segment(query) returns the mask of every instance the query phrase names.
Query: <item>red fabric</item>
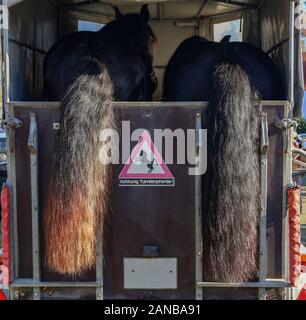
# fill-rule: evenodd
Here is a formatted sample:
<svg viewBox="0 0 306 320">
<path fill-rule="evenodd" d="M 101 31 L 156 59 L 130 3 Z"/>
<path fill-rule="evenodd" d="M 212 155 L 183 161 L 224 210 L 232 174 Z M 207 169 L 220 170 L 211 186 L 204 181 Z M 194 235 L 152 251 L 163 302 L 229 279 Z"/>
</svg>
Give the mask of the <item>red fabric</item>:
<svg viewBox="0 0 306 320">
<path fill-rule="evenodd" d="M 306 285 L 304 285 L 304 286 L 299 294 L 297 298 L 297 300 L 306 300 Z"/>
<path fill-rule="evenodd" d="M 3 300 L 7 300 L 7 298 L 5 294 L 4 294 L 2 290 L 0 290 L 0 301 Z"/>
<path fill-rule="evenodd" d="M 300 281 L 301 267 L 301 256 L 300 252 L 301 246 L 301 240 L 300 219 L 300 187 L 288 188 L 288 194 L 289 216 L 289 242 L 290 264 L 290 283 L 292 287 L 298 287 Z"/>
<path fill-rule="evenodd" d="M 9 188 L 6 186 L 4 186 L 1 193 L 2 218 L 2 248 L 3 270 L 3 284 L 4 286 L 8 286 L 10 281 L 10 271 L 9 273 L 10 267 L 10 201 Z"/>
</svg>

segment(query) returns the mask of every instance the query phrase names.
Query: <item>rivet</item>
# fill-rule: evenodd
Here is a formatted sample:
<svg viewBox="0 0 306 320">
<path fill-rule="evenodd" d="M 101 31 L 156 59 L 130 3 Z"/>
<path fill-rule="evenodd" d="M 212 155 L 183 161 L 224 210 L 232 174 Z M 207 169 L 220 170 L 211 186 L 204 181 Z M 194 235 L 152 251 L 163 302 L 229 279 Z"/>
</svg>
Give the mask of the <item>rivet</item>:
<svg viewBox="0 0 306 320">
<path fill-rule="evenodd" d="M 53 129 L 55 130 L 59 130 L 60 128 L 60 123 L 53 123 Z"/>
</svg>

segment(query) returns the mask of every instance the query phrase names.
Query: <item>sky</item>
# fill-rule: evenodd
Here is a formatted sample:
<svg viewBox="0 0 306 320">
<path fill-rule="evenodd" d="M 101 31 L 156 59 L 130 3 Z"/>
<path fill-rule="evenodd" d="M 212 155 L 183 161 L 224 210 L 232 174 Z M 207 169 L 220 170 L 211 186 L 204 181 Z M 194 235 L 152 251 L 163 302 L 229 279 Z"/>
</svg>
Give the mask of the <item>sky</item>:
<svg viewBox="0 0 306 320">
<path fill-rule="evenodd" d="M 78 31 L 99 31 L 103 25 L 98 23 L 86 21 L 79 20 L 78 23 Z"/>
</svg>

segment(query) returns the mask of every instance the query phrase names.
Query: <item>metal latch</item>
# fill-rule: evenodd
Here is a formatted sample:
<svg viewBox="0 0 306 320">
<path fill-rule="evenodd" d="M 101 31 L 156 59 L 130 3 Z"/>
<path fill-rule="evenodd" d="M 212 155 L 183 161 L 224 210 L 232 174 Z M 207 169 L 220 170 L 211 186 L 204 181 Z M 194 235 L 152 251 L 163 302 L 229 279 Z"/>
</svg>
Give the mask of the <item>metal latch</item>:
<svg viewBox="0 0 306 320">
<path fill-rule="evenodd" d="M 37 153 L 37 126 L 36 117 L 35 113 L 31 112 L 30 115 L 30 127 L 28 141 L 28 148 L 30 152 L 32 155 L 36 155 Z"/>
<path fill-rule="evenodd" d="M 1 121 L 1 125 L 4 126 L 11 127 L 9 128 L 16 129 L 22 126 L 23 124 L 24 123 L 20 120 L 16 118 L 9 118 L 7 119 L 5 121 L 5 119 Z"/>
<path fill-rule="evenodd" d="M 60 130 L 60 126 L 61 127 L 59 122 L 54 122 L 53 125 L 53 130 Z"/>
<path fill-rule="evenodd" d="M 261 120 L 261 154 L 263 155 L 267 155 L 268 150 L 269 146 L 268 126 L 267 115 L 266 113 L 262 113 Z"/>
<path fill-rule="evenodd" d="M 289 118 L 285 118 L 275 123 L 276 127 L 277 127 L 282 130 L 287 130 L 291 128 L 297 128 L 297 121 L 293 120 Z"/>
<path fill-rule="evenodd" d="M 148 258 L 157 257 L 158 257 L 158 247 L 156 246 L 144 246 L 143 249 L 143 256 Z"/>
</svg>

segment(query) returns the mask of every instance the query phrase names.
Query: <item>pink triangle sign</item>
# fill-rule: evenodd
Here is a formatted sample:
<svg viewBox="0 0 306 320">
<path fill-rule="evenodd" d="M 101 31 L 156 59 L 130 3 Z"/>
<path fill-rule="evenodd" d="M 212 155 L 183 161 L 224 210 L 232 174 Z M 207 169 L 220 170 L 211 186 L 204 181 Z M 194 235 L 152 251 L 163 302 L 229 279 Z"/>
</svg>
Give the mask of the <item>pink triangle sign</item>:
<svg viewBox="0 0 306 320">
<path fill-rule="evenodd" d="M 138 143 L 133 150 L 128 160 L 119 176 L 119 186 L 175 186 L 175 179 L 152 141 L 148 132 L 144 131 L 140 138 Z"/>
</svg>

